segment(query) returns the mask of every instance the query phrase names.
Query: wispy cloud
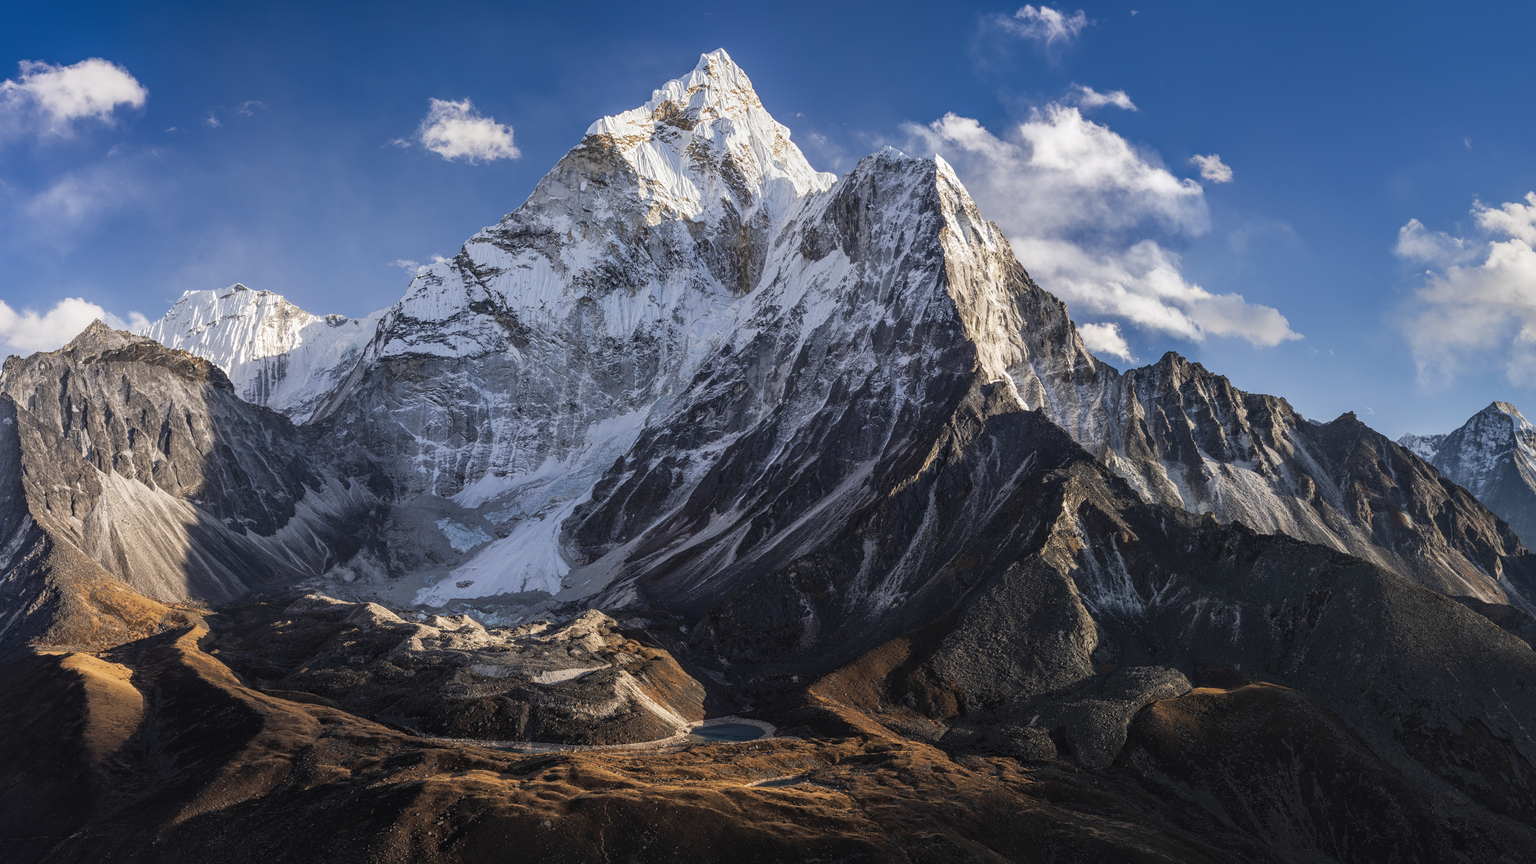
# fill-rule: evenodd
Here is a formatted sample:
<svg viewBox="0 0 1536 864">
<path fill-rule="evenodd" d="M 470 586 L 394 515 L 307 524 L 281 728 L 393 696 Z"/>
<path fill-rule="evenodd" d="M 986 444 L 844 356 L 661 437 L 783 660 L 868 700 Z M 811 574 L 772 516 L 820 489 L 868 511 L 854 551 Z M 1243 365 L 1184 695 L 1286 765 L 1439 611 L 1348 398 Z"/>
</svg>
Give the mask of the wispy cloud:
<svg viewBox="0 0 1536 864">
<path fill-rule="evenodd" d="M 999 29 L 1018 37 L 1037 41 L 1047 46 L 1072 41 L 1090 23 L 1082 9 L 1067 15 L 1059 10 L 1042 4 L 1042 6 L 1026 5 L 1018 9 L 1012 16 L 996 15 L 991 20 Z"/>
<path fill-rule="evenodd" d="M 411 139 L 396 139 L 390 143 L 405 147 L 416 144 L 448 161 L 462 160 L 471 164 L 506 159 L 517 159 L 521 155 L 514 143 L 512 126 L 497 123 L 492 117 L 478 115 L 470 100 L 454 101 L 431 99 L 428 113 Z"/>
<path fill-rule="evenodd" d="M 1472 364 L 1502 363 L 1508 381 L 1518 386 L 1536 386 L 1536 249 L 1536 192 L 1530 192 L 1522 202 L 1508 202 L 1494 208 L 1476 201 L 1471 212 L 1483 239 L 1459 237 L 1431 231 L 1415 218 L 1401 228 L 1394 253 L 1406 261 L 1428 266 L 1421 285 L 1403 310 L 1402 327 L 1414 353 L 1421 384 L 1446 385 Z"/>
<path fill-rule="evenodd" d="M 115 113 L 119 107 L 141 108 L 147 103 L 148 91 L 124 68 L 101 58 L 90 58 L 69 66 L 22 60 L 18 78 L 0 82 L 0 110 L 5 116 L 0 129 L 8 127 L 12 131 L 33 131 L 52 136 L 70 136 L 81 121 L 92 121 L 109 124 L 115 121 Z"/>
<path fill-rule="evenodd" d="M 248 100 L 232 109 L 220 106 L 211 109 L 205 114 L 204 125 L 215 130 L 224 127 L 224 121 L 220 118 L 220 114 L 228 115 L 232 113 L 239 117 L 251 117 L 259 110 L 265 110 L 267 106 L 258 100 Z"/>
<path fill-rule="evenodd" d="M 149 324 L 141 313 L 129 312 L 129 319 L 125 321 L 109 313 L 101 306 L 77 297 L 61 299 L 53 308 L 41 313 L 26 308 L 18 312 L 0 300 L 0 346 L 8 352 L 22 354 L 55 350 L 66 344 L 98 318 L 114 328 L 137 330 Z"/>
<path fill-rule="evenodd" d="M 1232 169 L 1224 163 L 1218 154 L 1196 155 L 1191 157 L 1190 162 L 1199 167 L 1202 178 L 1214 183 L 1223 183 L 1232 182 L 1234 175 Z"/>
<path fill-rule="evenodd" d="M 389 266 L 401 268 L 417 276 L 423 275 L 429 271 L 433 265 L 447 264 L 449 259 L 434 253 L 427 264 L 423 264 L 411 259 L 399 259 L 389 262 Z"/>
<path fill-rule="evenodd" d="M 1117 90 L 1101 93 L 1090 87 L 1080 85 L 1076 85 L 1067 97 L 1068 104 L 1074 104 L 1084 109 L 1091 109 L 1099 107 L 1110 106 L 1132 111 L 1138 110 L 1124 90 Z"/>
<path fill-rule="evenodd" d="M 143 194 L 143 183 L 137 159 L 109 158 L 80 167 L 65 174 L 26 201 L 22 208 L 29 230 L 39 236 L 69 245 L 76 232 L 80 227 L 131 204 Z"/>
<path fill-rule="evenodd" d="M 1210 336 L 1240 338 L 1260 347 L 1300 338 L 1276 309 L 1249 302 L 1239 294 L 1214 294 L 1182 276 L 1180 257 L 1159 240 L 1197 236 L 1209 230 L 1209 213 L 1200 184 L 1174 176 L 1151 154 L 1143 154 L 1106 126 L 1085 119 L 1077 107 L 1051 103 L 1011 130 L 1006 138 L 994 134 L 974 120 L 951 114 L 927 126 L 908 125 L 912 148 L 941 155 L 953 164 L 984 211 L 1005 229 L 1020 260 L 1046 289 L 1063 298 L 1075 316 L 1091 322 L 1089 333 L 1097 349 L 1127 359 L 1131 351 L 1121 327 L 1090 319 L 1112 318 L 1141 329 L 1165 333 L 1198 342 Z"/>
</svg>

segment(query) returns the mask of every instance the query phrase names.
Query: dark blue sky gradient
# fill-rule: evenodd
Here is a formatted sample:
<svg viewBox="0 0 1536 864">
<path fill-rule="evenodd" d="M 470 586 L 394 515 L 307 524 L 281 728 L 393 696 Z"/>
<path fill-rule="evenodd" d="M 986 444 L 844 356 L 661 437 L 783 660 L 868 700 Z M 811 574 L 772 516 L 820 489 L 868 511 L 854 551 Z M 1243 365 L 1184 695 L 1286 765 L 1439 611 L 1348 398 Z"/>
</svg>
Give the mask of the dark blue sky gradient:
<svg viewBox="0 0 1536 864">
<path fill-rule="evenodd" d="M 1467 373 L 1448 386 L 1422 387 L 1394 317 L 1417 277 L 1391 253 L 1400 226 L 1415 217 L 1433 229 L 1470 231 L 1473 200 L 1498 205 L 1536 189 L 1536 3 L 1083 3 L 1092 24 L 1073 44 L 1049 51 L 982 26 L 986 17 L 1021 5 L 795 3 L 541 4 L 435 2 L 368 4 L 267 3 L 9 4 L 0 31 L 0 77 L 14 77 L 25 59 L 66 65 L 97 56 L 124 66 L 150 91 L 147 106 L 68 140 L 0 139 L 0 298 L 16 308 L 46 309 L 65 296 L 82 296 L 124 317 L 131 309 L 155 318 L 183 291 L 243 283 L 280 292 L 311 312 L 359 315 L 394 302 L 410 278 L 390 261 L 453 254 L 468 236 L 514 208 L 594 119 L 642 104 L 656 86 L 691 69 L 701 52 L 723 46 L 750 75 L 762 99 L 821 169 L 842 171 L 881 145 L 905 141 L 902 123 L 928 123 L 948 112 L 974 118 L 998 133 L 1074 84 L 1127 91 L 1140 110 L 1095 117 L 1187 178 L 1190 155 L 1216 152 L 1237 174 L 1232 184 L 1205 184 L 1213 230 L 1180 246 L 1187 277 L 1216 293 L 1235 292 L 1280 310 L 1304 339 L 1268 349 L 1214 336 L 1200 343 L 1128 329 L 1141 363 L 1173 349 L 1233 378 L 1238 387 L 1283 395 L 1306 415 L 1327 420 L 1348 409 L 1388 434 L 1448 430 L 1497 397 L 1536 410 L 1536 395 L 1511 386 L 1498 368 Z M 471 99 L 479 111 L 513 127 L 522 159 L 469 166 L 388 144 L 414 131 L 431 99 Z M 94 190 L 96 205 L 71 220 L 33 218 L 27 202 L 71 175 Z M 242 117 L 235 109 L 251 99 L 265 105 Z"/>
</svg>

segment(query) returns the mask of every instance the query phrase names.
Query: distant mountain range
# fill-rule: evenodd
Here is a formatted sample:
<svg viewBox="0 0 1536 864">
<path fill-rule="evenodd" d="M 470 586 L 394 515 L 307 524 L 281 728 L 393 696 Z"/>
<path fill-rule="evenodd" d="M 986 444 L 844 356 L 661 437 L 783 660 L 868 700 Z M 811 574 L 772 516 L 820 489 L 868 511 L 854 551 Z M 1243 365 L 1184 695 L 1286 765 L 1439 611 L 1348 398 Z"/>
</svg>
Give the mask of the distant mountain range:
<svg viewBox="0 0 1536 864">
<path fill-rule="evenodd" d="M 12 860 L 83 860 L 126 849 L 269 860 L 466 860 L 511 847 L 567 860 L 1050 860 L 1235 861 L 1536 860 L 1536 559 L 1517 537 L 1531 522 L 1531 426 L 1499 402 L 1450 435 L 1390 441 L 1349 414 L 1320 424 L 1176 355 L 1123 373 L 1089 354 L 1063 304 L 1034 281 L 946 163 L 885 148 L 840 177 L 814 171 L 723 50 L 636 109 L 597 121 L 516 210 L 414 279 L 398 304 L 362 319 L 309 315 L 275 294 L 243 287 L 189 293 L 137 336 L 96 324 L 63 350 L 6 360 L 0 387 L 0 646 L 13 653 L 0 670 L 0 759 L 17 779 L 1 798 L 0 845 Z M 791 734 L 746 745 L 688 744 L 688 724 L 732 713 Z M 637 745 L 654 748 L 528 756 L 553 744 Z M 331 839 L 340 812 L 355 815 L 352 844 Z M 36 801 L 92 801 L 61 815 Z"/>
</svg>

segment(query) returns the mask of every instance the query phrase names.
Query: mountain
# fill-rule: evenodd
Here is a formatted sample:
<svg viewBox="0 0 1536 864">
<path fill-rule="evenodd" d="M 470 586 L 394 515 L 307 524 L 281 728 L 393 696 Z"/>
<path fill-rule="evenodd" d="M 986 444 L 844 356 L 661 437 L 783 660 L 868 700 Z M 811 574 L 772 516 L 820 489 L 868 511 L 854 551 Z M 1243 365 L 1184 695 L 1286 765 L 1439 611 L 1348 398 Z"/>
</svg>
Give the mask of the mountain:
<svg viewBox="0 0 1536 864">
<path fill-rule="evenodd" d="M 841 177 L 815 173 L 721 50 L 636 110 L 598 121 L 516 210 L 413 281 L 400 303 L 347 330 L 249 290 L 193 298 L 160 335 L 203 356 L 96 325 L 62 351 L 9 360 L 0 376 L 0 480 L 8 485 L 0 613 L 19 623 L 0 671 L 0 846 L 12 859 L 477 860 L 514 848 L 563 860 L 1486 861 L 1536 858 L 1536 655 L 1529 644 L 1533 559 L 1503 521 L 1427 462 L 1347 415 L 1322 425 L 1174 355 L 1123 373 L 1088 354 L 1063 304 L 1034 282 L 947 163 L 882 149 Z M 692 746 L 675 734 L 700 717 L 738 714 L 786 734 L 734 744 Z M 247 402 L 224 367 L 253 369 L 258 357 L 269 408 Z M 550 752 L 578 742 L 626 749 Z"/>
<path fill-rule="evenodd" d="M 1461 427 L 1450 433 L 1420 437 L 1406 434 L 1399 443 L 1414 450 L 1452 481 L 1468 490 L 1509 525 L 1521 538 L 1536 538 L 1536 428 L 1509 402 L 1494 402 L 1471 418 Z"/>
<path fill-rule="evenodd" d="M 226 373 L 239 396 L 247 402 L 276 410 L 299 423 L 311 417 L 318 403 L 357 362 L 362 348 L 373 336 L 380 313 L 359 320 L 336 315 L 313 316 L 270 291 L 254 291 L 238 283 L 223 291 L 187 291 L 164 316 L 139 332 L 170 348 L 179 349 L 215 362 Z"/>
<path fill-rule="evenodd" d="M 162 605 L 231 601 L 263 586 L 289 584 L 319 575 L 352 557 L 370 538 L 356 524 L 359 514 L 377 513 L 388 496 L 387 479 L 367 466 L 340 467 L 315 457 L 313 435 L 276 413 L 240 400 L 226 374 L 207 360 L 95 323 L 62 350 L 7 360 L 0 378 L 0 446 L 6 454 L 4 503 L 0 508 L 6 577 L 0 590 L 8 617 L 0 633 L 0 645 L 13 646 L 50 631 L 77 635 L 48 637 L 58 644 L 100 644 L 88 631 L 106 627 L 109 637 L 156 628 L 169 614 Z M 81 580 L 98 587 L 85 592 L 66 585 Z M 98 593 L 103 599 L 78 606 Z"/>
<path fill-rule="evenodd" d="M 267 370 L 249 381 L 278 380 L 268 404 L 327 431 L 335 443 L 382 462 L 403 499 L 451 501 L 446 530 L 464 562 L 438 556 L 429 568 L 401 543 L 381 566 L 394 577 L 417 579 L 421 603 L 493 605 L 510 594 L 584 600 L 609 578 L 571 572 L 621 544 L 612 526 L 594 546 L 577 508 L 589 508 L 604 472 L 662 422 L 717 410 L 712 395 L 691 387 L 698 370 L 741 363 L 723 355 L 752 333 L 760 350 L 799 351 L 765 346 L 770 331 L 846 344 L 838 363 L 862 370 L 904 361 L 890 345 L 890 327 L 913 311 L 887 305 L 885 329 L 851 311 L 824 320 L 857 279 L 912 282 L 940 256 L 967 261 L 969 287 L 952 299 L 988 380 L 1005 384 L 999 398 L 1049 417 L 1148 499 L 1312 542 L 1372 561 L 1439 592 L 1536 612 L 1527 596 L 1532 564 L 1517 538 L 1473 498 L 1349 414 L 1323 426 L 1302 418 L 1281 398 L 1248 393 L 1176 355 L 1124 374 L 1086 352 L 1063 306 L 1033 282 L 946 167 L 956 197 L 946 247 L 922 223 L 928 204 L 881 210 L 881 229 L 890 235 L 874 264 L 839 246 L 853 207 L 885 207 L 880 177 L 902 175 L 907 160 L 892 150 L 840 180 L 815 172 L 757 98 L 746 75 L 721 51 L 632 111 L 599 120 L 514 213 L 470 239 L 459 255 L 416 278 L 398 305 L 334 328 L 270 295 L 241 291 L 185 299 L 151 330 L 169 345 L 185 346 L 229 370 Z M 675 501 L 718 455 L 717 445 L 670 441 L 664 459 L 690 462 L 655 491 Z M 769 406 L 781 385 L 736 367 L 737 399 Z M 625 543 L 649 529 L 636 512 L 621 516 Z M 892 251 L 908 241 L 926 243 L 926 257 Z M 910 399 L 916 379 L 909 379 L 886 395 Z M 863 382 L 851 380 L 831 398 L 851 399 Z M 291 362 L 275 349 L 297 343 Z M 259 349 L 253 334 L 273 334 Z"/>
</svg>

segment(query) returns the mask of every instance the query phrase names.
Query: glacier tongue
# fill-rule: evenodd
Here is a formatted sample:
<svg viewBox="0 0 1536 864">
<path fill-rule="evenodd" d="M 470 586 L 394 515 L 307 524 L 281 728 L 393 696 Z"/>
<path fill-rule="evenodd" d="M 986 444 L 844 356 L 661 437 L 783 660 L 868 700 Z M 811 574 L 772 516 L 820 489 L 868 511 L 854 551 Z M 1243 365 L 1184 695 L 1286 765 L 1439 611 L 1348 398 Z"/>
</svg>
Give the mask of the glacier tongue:
<svg viewBox="0 0 1536 864">
<path fill-rule="evenodd" d="M 314 316 L 270 291 L 256 291 L 238 283 L 221 291 L 187 291 L 163 317 L 138 331 L 171 348 L 184 350 L 220 365 L 244 400 L 276 410 L 299 423 L 309 418 L 320 401 L 341 382 L 360 357 L 364 346 L 371 340 L 382 312 L 357 320 L 336 315 Z"/>
</svg>

